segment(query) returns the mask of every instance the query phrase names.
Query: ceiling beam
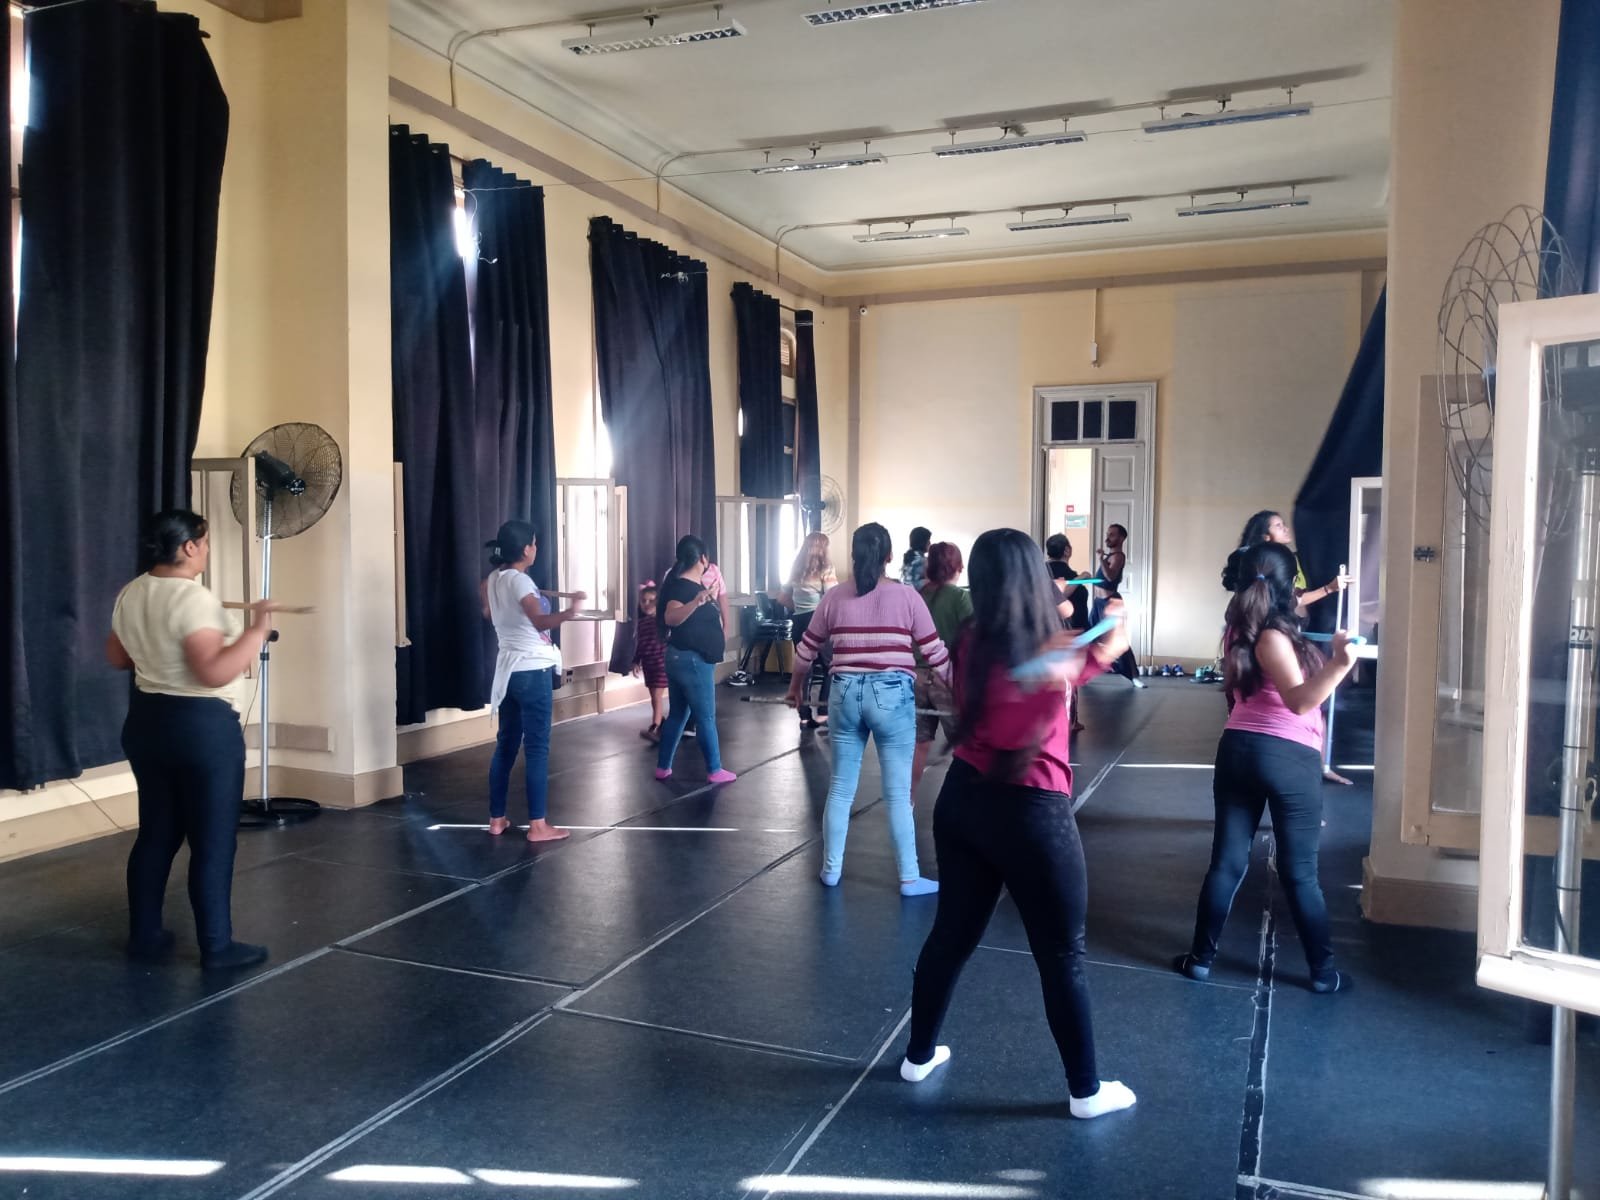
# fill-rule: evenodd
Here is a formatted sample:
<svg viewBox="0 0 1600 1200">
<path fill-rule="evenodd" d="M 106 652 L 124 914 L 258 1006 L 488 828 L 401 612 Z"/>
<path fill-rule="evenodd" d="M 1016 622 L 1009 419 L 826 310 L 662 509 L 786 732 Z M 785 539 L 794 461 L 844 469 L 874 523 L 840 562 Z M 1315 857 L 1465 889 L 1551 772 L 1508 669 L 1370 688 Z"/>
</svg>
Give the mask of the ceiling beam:
<svg viewBox="0 0 1600 1200">
<path fill-rule="evenodd" d="M 253 22 L 266 23 L 299 18 L 303 15 L 303 0 L 209 0 L 216 6 L 234 15 Z"/>
</svg>

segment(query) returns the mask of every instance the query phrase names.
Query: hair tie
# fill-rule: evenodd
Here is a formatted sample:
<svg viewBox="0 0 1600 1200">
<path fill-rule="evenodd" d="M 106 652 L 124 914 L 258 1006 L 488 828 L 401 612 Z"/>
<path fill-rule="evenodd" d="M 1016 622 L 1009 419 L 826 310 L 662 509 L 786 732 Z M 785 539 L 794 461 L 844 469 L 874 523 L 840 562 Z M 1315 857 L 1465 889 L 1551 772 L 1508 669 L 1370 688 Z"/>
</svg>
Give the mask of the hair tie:
<svg viewBox="0 0 1600 1200">
<path fill-rule="evenodd" d="M 1259 573 L 1254 577 L 1258 581 L 1267 581 L 1267 577 L 1263 574 Z"/>
<path fill-rule="evenodd" d="M 644 590 L 656 587 L 656 581 L 652 579 L 646 581 L 640 585 L 639 590 Z"/>
</svg>

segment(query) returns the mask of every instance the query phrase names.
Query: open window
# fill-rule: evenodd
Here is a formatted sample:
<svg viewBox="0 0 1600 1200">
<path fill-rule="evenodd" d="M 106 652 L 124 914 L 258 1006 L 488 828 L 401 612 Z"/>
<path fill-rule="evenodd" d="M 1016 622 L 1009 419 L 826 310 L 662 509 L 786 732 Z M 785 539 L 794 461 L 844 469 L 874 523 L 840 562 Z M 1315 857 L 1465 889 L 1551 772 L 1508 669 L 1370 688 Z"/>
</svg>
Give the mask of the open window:
<svg viewBox="0 0 1600 1200">
<path fill-rule="evenodd" d="M 558 577 L 560 592 L 583 591 L 589 596 L 582 614 L 585 619 L 601 621 L 625 621 L 633 619 L 626 576 L 627 516 L 627 489 L 611 478 L 557 478 Z"/>
<path fill-rule="evenodd" d="M 1596 931 L 1582 929 L 1584 858 L 1600 856 L 1591 821 L 1596 790 L 1596 704 L 1600 614 L 1600 295 L 1501 305 L 1500 310 L 1484 629 L 1479 926 L 1480 984 L 1563 1008 L 1600 1013 L 1600 958 L 1584 954 Z"/>
<path fill-rule="evenodd" d="M 777 499 L 726 496 L 717 498 L 717 544 L 720 568 L 729 589 L 730 605 L 754 605 L 756 596 L 775 592 L 786 583 L 789 571 L 804 535 L 799 496 L 792 495 Z"/>
</svg>

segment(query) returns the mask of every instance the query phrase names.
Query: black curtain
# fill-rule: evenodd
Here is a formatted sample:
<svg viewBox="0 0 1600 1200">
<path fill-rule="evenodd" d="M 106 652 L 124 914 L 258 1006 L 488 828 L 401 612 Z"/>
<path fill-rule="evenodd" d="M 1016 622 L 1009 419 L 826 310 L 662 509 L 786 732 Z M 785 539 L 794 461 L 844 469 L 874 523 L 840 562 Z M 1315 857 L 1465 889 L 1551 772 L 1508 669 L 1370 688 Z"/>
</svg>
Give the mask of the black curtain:
<svg viewBox="0 0 1600 1200">
<path fill-rule="evenodd" d="M 0 785 L 16 787 L 31 746 L 31 709 L 23 634 L 20 466 L 21 461 L 14 363 L 12 221 L 8 212 L 0 228 L 0 264 L 4 277 L 0 281 L 0 634 L 6 645 L 0 660 L 0 703 L 8 713 L 0 722 Z M 13 22 L 6 19 L 0 32 L 0 61 L 6 65 L 6 86 L 0 89 L 0 128 L 5 134 L 0 156 L 8 183 L 11 178 L 11 124 L 9 71 Z"/>
<path fill-rule="evenodd" d="M 782 325 L 779 301 L 742 281 L 731 288 L 736 325 L 739 402 L 742 425 L 739 448 L 741 494 L 751 497 L 780 498 L 790 493 L 792 474 L 785 451 L 784 411 L 781 356 Z"/>
<path fill-rule="evenodd" d="M 807 533 L 821 528 L 822 513 L 820 441 L 813 313 L 803 309 L 795 314 L 796 349 L 795 380 L 797 406 L 795 448 L 795 491 L 801 498 Z"/>
<path fill-rule="evenodd" d="M 1375 306 L 1333 416 L 1307 476 L 1296 497 L 1292 518 L 1297 550 L 1309 581 L 1315 586 L 1334 576 L 1348 557 L 1350 486 L 1352 478 L 1382 475 L 1386 325 L 1386 288 Z M 1337 617 L 1337 601 L 1329 600 L 1312 606 L 1307 624 L 1310 628 L 1331 631 Z M 1347 625 L 1355 618 L 1347 612 Z"/>
<path fill-rule="evenodd" d="M 31 74 L 30 120 L 24 136 L 21 208 L 25 241 L 16 336 L 15 397 L 5 420 L 8 544 L 4 612 L 11 632 L 6 681 L 8 704 L 0 787 L 30 787 L 121 758 L 120 729 L 127 704 L 128 678 L 104 665 L 103 650 L 115 594 L 136 571 L 141 518 L 160 508 L 188 503 L 210 328 L 221 179 L 228 132 L 228 105 L 194 17 L 103 0 L 31 11 L 24 26 Z M 17 568 L 15 537 L 22 527 L 30 531 L 25 578 Z"/>
<path fill-rule="evenodd" d="M 692 532 L 704 540 L 715 557 L 715 480 L 709 360 L 709 308 L 705 265 L 630 232 L 603 216 L 590 222 L 590 252 L 601 411 L 610 437 L 614 478 L 628 489 L 628 578 L 631 586 L 661 575 L 670 563 L 677 538 Z M 610 668 L 626 672 L 634 647 L 631 621 L 617 626 Z"/>
<path fill-rule="evenodd" d="M 482 545 L 495 531 L 482 527 L 476 479 L 476 403 L 465 274 L 454 232 L 455 197 L 449 149 L 398 125 L 390 129 L 391 315 L 394 454 L 403 469 L 406 633 L 410 645 L 398 651 L 397 722 L 419 723 L 429 710 L 444 707 L 476 709 L 487 702 L 483 654 L 483 630 L 478 591 Z"/>
</svg>

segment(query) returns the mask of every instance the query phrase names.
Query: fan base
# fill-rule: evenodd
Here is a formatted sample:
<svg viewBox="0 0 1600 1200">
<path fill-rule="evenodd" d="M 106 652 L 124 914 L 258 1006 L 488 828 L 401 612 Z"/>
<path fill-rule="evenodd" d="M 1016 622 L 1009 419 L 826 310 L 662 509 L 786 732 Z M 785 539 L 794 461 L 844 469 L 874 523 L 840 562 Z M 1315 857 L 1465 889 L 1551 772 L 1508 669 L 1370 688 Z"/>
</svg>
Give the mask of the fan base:
<svg viewBox="0 0 1600 1200">
<path fill-rule="evenodd" d="M 258 799 L 245 801 L 241 807 L 239 829 L 256 829 L 277 828 L 302 823 L 319 815 L 322 809 L 320 804 L 309 799 L 292 797 L 272 797 L 265 801 Z"/>
</svg>

